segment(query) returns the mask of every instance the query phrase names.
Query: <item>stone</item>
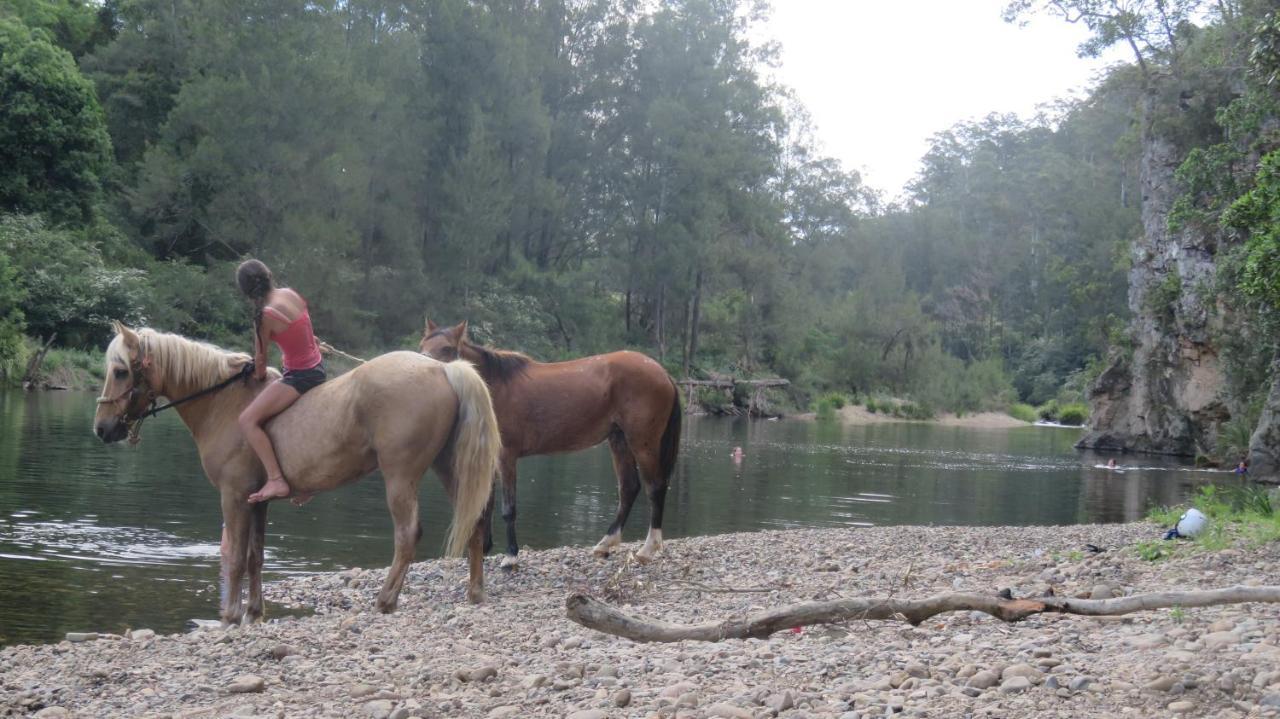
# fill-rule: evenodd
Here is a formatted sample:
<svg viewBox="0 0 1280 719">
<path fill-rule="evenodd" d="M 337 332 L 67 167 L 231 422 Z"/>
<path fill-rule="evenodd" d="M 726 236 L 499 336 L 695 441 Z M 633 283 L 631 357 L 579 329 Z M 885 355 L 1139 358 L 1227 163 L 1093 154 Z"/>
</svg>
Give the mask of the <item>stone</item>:
<svg viewBox="0 0 1280 719">
<path fill-rule="evenodd" d="M 547 676 L 539 674 L 535 675 L 530 675 L 523 678 L 520 683 L 520 686 L 524 689 L 528 690 L 540 687 L 546 684 L 548 680 Z"/>
<path fill-rule="evenodd" d="M 671 698 L 675 698 L 697 689 L 697 685 L 689 682 L 681 682 L 668 686 L 659 692 L 659 697 Z"/>
<path fill-rule="evenodd" d="M 1146 684 L 1143 688 L 1148 691 L 1159 692 L 1163 693 L 1170 691 L 1176 682 L 1174 678 L 1166 676 L 1162 676 Z"/>
<path fill-rule="evenodd" d="M 273 659 L 281 660 L 289 656 L 293 656 L 298 654 L 298 650 L 294 647 L 288 644 L 281 643 L 273 646 L 269 651 L 269 652 Z"/>
<path fill-rule="evenodd" d="M 795 706 L 795 701 L 793 693 L 789 690 L 776 694 L 767 700 L 766 704 L 774 713 L 779 714 Z"/>
<path fill-rule="evenodd" d="M 1004 693 L 1020 693 L 1031 688 L 1032 684 L 1026 676 L 1016 675 L 1000 683 L 1000 691 Z"/>
<path fill-rule="evenodd" d="M 1164 646 L 1168 644 L 1168 638 L 1163 634 L 1148 634 L 1127 638 L 1124 642 L 1135 649 L 1152 649 Z"/>
<path fill-rule="evenodd" d="M 607 713 L 601 710 L 593 709 L 586 710 L 580 710 L 572 712 L 567 717 L 567 719 L 607 719 L 608 717 Z"/>
<path fill-rule="evenodd" d="M 917 662 L 909 662 L 904 668 L 905 673 L 912 677 L 919 678 L 929 678 L 929 670 L 924 664 Z"/>
<path fill-rule="evenodd" d="M 482 666 L 470 669 L 459 670 L 454 674 L 455 678 L 465 683 L 484 681 L 496 677 L 498 673 L 498 667 L 491 665 Z"/>
<path fill-rule="evenodd" d="M 709 717 L 718 717 L 722 719 L 754 719 L 754 715 L 751 711 L 726 703 L 714 703 L 706 710 Z"/>
<path fill-rule="evenodd" d="M 68 709 L 58 706 L 52 706 L 38 710 L 33 716 L 37 719 L 70 719 L 73 715 Z"/>
<path fill-rule="evenodd" d="M 374 694 L 378 691 L 375 687 L 362 683 L 358 683 L 351 686 L 349 690 L 349 693 L 352 698 L 363 698 Z"/>
<path fill-rule="evenodd" d="M 1181 714 L 1191 712 L 1195 707 L 1195 703 L 1187 700 L 1181 700 L 1170 703 L 1167 707 L 1172 713 Z"/>
<path fill-rule="evenodd" d="M 1093 586 L 1089 595 L 1089 599 L 1096 600 L 1110 599 L 1117 596 L 1117 588 L 1113 585 L 1105 583 L 1101 583 Z"/>
<path fill-rule="evenodd" d="M 136 641 L 145 641 L 153 638 L 157 635 L 152 629 L 138 629 L 129 633 L 129 639 Z"/>
<path fill-rule="evenodd" d="M 1233 631 L 1223 631 L 1221 632 L 1215 632 L 1204 635 L 1201 639 L 1206 650 L 1213 651 L 1218 651 L 1225 647 L 1237 644 L 1241 641 L 1241 636 L 1237 633 Z"/>
<path fill-rule="evenodd" d="M 969 678 L 966 684 L 967 686 L 979 689 L 987 689 L 995 685 L 999 682 L 999 677 L 993 672 L 987 670 L 983 670 L 978 672 Z"/>
<path fill-rule="evenodd" d="M 1005 681 L 1013 677 L 1023 677 L 1034 683 L 1039 683 L 1042 679 L 1042 672 L 1034 667 L 1024 663 L 1018 663 L 1005 668 L 1001 674 L 1001 679 Z"/>
<path fill-rule="evenodd" d="M 509 719 L 520 715 L 523 711 L 521 707 L 512 705 L 503 705 L 491 709 L 487 715 L 489 719 Z"/>
<path fill-rule="evenodd" d="M 1270 707 L 1280 708 L 1280 693 L 1268 693 L 1257 703 L 1263 706 Z"/>
<path fill-rule="evenodd" d="M 98 633 L 92 632 L 68 632 L 65 636 L 66 640 L 73 643 L 79 643 L 97 640 L 99 637 Z"/>
<path fill-rule="evenodd" d="M 1091 677 L 1081 675 L 1073 678 L 1067 686 L 1072 693 L 1086 690 L 1093 680 Z"/>
<path fill-rule="evenodd" d="M 1057 690 L 1060 686 L 1059 679 L 1055 676 L 1051 675 L 1044 681 L 1044 687 L 1049 690 Z"/>
<path fill-rule="evenodd" d="M 630 689 L 621 689 L 613 695 L 613 702 L 616 707 L 627 707 L 631 702 L 632 697 Z"/>
<path fill-rule="evenodd" d="M 263 678 L 259 676 L 251 674 L 245 674 L 237 677 L 228 685 L 227 690 L 231 693 L 253 693 L 262 692 L 265 687 L 265 682 Z"/>
<path fill-rule="evenodd" d="M 367 702 L 363 705 L 364 713 L 372 719 L 389 719 L 390 715 L 395 707 L 392 701 L 384 699 L 380 699 Z"/>
</svg>

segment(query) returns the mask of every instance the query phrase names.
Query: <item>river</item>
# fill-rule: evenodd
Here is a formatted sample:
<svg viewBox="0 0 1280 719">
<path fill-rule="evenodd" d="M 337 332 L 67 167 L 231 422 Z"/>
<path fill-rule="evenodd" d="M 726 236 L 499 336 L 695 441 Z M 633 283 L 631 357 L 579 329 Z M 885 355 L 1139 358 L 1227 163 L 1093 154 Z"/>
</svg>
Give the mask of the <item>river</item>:
<svg viewBox="0 0 1280 719">
<path fill-rule="evenodd" d="M 1122 522 L 1140 518 L 1149 506 L 1178 503 L 1201 482 L 1231 482 L 1230 475 L 1195 470 L 1174 459 L 1126 456 L 1124 473 L 1098 468 L 1106 460 L 1071 448 L 1080 432 L 1062 428 L 972 429 L 915 423 L 845 426 L 836 423 L 687 418 L 679 463 L 668 498 L 665 526 L 666 537 L 808 526 L 845 527 L 898 524 L 1020 525 Z M 161 632 L 181 631 L 190 619 L 217 617 L 218 497 L 202 474 L 193 441 L 172 412 L 147 421 L 139 446 L 103 446 L 92 434 L 93 395 L 80 392 L 0 392 L 0 644 L 55 641 L 68 631 L 117 631 L 145 627 Z M 391 525 L 377 477 L 315 499 L 303 508 L 275 503 L 268 528 L 267 578 L 352 567 L 385 567 L 392 555 Z M 618 498 L 609 455 L 603 446 L 578 454 L 524 459 L 520 464 L 519 540 L 531 548 L 580 544 L 586 552 L 610 522 Z M 438 553 L 449 514 L 442 490 L 433 478 L 423 483 L 421 558 Z M 649 512 L 642 495 L 623 538 L 642 540 Z M 730 459 L 735 445 L 746 455 L 739 465 Z"/>
</svg>

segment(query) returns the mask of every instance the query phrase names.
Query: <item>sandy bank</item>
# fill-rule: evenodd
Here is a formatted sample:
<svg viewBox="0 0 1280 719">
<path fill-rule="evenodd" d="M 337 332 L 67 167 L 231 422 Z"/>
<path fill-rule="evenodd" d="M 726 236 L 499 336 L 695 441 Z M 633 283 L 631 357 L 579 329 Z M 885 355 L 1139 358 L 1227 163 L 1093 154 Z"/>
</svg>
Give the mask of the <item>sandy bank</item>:
<svg viewBox="0 0 1280 719">
<path fill-rule="evenodd" d="M 1010 587 L 1016 595 L 1102 591 L 1127 593 L 1274 581 L 1280 545 L 1207 553 L 1185 548 L 1179 556 L 1156 563 L 1140 560 L 1132 545 L 1158 536 L 1157 526 L 1136 524 L 1050 528 L 888 528 L 781 531 L 670 541 L 662 559 L 649 567 L 591 558 L 586 547 L 529 552 L 517 574 L 489 573 L 489 600 L 478 607 L 463 603 L 464 570 L 460 560 L 428 561 L 412 568 L 398 613 L 384 617 L 370 611 L 383 569 L 290 578 L 269 588 L 273 600 L 315 606 L 318 615 L 245 628 L 7 648 L 0 652 L 0 715 L 23 715 L 45 707 L 41 716 L 502 717 L 753 717 L 853 719 L 886 716 L 1096 717 L 1109 716 L 1274 716 L 1280 704 L 1280 606 L 1259 605 L 1149 612 L 1111 620 L 1042 616 L 1014 626 L 966 613 L 942 615 L 917 628 L 884 622 L 808 628 L 763 640 L 644 645 L 591 632 L 563 619 L 563 599 L 575 590 L 630 603 L 629 610 L 674 621 L 704 620 L 798 601 L 861 595 L 923 596 L 951 589 L 984 592 Z M 770 589 L 764 593 L 717 591 L 729 587 Z M 1090 554 L 1086 542 L 1107 550 Z"/>
</svg>

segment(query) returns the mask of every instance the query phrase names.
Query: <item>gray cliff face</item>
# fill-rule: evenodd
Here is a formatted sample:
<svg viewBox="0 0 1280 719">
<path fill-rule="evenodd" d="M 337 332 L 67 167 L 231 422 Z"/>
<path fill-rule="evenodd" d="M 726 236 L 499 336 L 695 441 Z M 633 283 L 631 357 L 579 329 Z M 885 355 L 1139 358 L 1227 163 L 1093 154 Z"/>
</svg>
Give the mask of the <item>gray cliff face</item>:
<svg viewBox="0 0 1280 719">
<path fill-rule="evenodd" d="M 1273 382 L 1259 419 L 1258 425 L 1251 437 L 1248 458 L 1250 477 L 1256 480 L 1276 483 L 1280 483 L 1280 357 L 1272 365 Z"/>
<path fill-rule="evenodd" d="M 1129 333 L 1135 343 L 1131 354 L 1117 353 L 1108 367 L 1089 390 L 1091 414 L 1086 433 L 1077 446 L 1082 448 L 1187 455 L 1212 447 L 1220 424 L 1230 417 L 1224 391 L 1224 376 L 1217 351 L 1212 344 L 1211 292 L 1217 237 L 1192 230 L 1169 232 L 1168 215 L 1178 192 L 1173 173 L 1186 153 L 1166 138 L 1152 137 L 1146 142 L 1141 167 L 1143 236 L 1133 243 L 1133 266 L 1129 274 L 1129 305 L 1133 318 Z"/>
</svg>

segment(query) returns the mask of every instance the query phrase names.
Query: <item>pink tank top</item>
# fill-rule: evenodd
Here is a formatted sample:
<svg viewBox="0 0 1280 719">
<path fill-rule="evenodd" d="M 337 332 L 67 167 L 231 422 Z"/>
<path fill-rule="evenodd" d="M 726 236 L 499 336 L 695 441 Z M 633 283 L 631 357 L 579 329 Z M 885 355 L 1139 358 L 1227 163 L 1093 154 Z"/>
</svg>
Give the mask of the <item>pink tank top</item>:
<svg viewBox="0 0 1280 719">
<path fill-rule="evenodd" d="M 308 309 L 304 306 L 304 311 L 283 330 L 271 335 L 270 339 L 278 345 L 283 356 L 283 365 L 286 370 L 303 370 L 312 368 L 321 363 L 322 356 L 313 332 Z M 288 321 L 285 315 L 267 306 L 264 310 L 282 321 Z"/>
</svg>

